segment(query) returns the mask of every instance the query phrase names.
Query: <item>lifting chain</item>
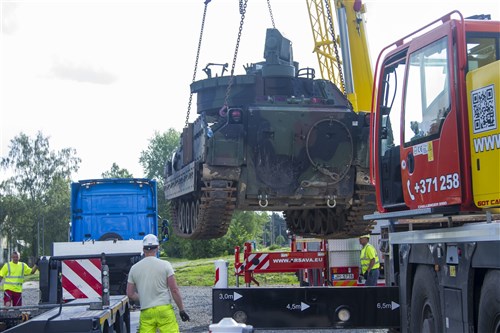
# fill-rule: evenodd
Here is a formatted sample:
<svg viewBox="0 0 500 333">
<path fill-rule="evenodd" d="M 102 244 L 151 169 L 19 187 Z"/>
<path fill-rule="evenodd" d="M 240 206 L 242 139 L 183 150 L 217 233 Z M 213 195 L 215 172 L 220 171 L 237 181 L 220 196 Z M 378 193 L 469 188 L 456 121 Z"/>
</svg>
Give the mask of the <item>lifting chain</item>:
<svg viewBox="0 0 500 333">
<path fill-rule="evenodd" d="M 345 86 L 341 64 L 338 48 L 335 35 L 334 27 L 332 19 L 332 15 L 331 11 L 330 2 L 329 0 L 325 0 L 325 4 L 327 12 L 328 22 L 329 20 L 330 32 L 332 37 L 332 41 L 335 53 L 335 57 L 338 65 L 339 76 L 341 87 L 342 93 L 343 91 L 344 96 L 347 96 L 345 90 Z"/>
<path fill-rule="evenodd" d="M 242 31 L 246 12 L 247 4 L 248 0 L 239 0 L 239 10 L 241 17 L 239 28 L 236 45 L 231 70 L 231 74 L 225 96 L 224 104 L 218 113 L 222 116 L 228 107 L 228 101 L 230 93 L 234 78 L 234 73 L 236 62 Z"/>
<path fill-rule="evenodd" d="M 202 23 L 200 33 L 195 62 L 194 71 L 192 79 L 192 82 L 194 82 L 196 78 L 198 64 L 201 47 L 202 40 L 203 36 L 205 22 L 208 4 L 209 4 L 211 0 L 207 0 L 203 3 L 205 4 L 202 20 Z M 189 123 L 189 119 L 191 106 L 192 102 L 193 92 L 190 92 L 190 96 L 189 97 L 187 113 L 185 121 L 185 128 L 187 128 Z"/>
<path fill-rule="evenodd" d="M 273 28 L 274 29 L 276 29 L 272 10 L 270 0 L 267 0 L 267 3 L 270 15 Z"/>
</svg>

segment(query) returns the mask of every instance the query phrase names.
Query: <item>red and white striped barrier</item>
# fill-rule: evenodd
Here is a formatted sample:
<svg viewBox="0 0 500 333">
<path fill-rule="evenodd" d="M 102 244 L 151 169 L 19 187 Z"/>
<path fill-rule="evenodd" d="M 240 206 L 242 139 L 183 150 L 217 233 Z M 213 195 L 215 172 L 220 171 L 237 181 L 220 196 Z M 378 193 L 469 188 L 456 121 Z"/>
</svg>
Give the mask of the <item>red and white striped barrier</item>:
<svg viewBox="0 0 500 333">
<path fill-rule="evenodd" d="M 102 297 L 101 259 L 95 258 L 91 259 L 63 260 L 62 263 L 62 278 L 63 300 L 69 300 L 81 298 Z"/>
<path fill-rule="evenodd" d="M 254 254 L 249 254 L 245 261 L 246 265 L 246 269 L 249 270 L 255 271 L 256 270 L 265 270 L 269 268 L 270 264 L 269 258 L 269 254 L 267 253 L 252 253 Z"/>
</svg>

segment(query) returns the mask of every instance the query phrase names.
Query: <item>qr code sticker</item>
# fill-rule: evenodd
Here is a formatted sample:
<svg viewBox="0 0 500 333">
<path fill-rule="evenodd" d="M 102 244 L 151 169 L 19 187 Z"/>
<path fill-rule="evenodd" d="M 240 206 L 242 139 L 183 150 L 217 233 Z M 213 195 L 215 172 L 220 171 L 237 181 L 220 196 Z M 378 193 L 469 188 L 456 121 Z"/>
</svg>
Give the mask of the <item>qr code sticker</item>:
<svg viewBox="0 0 500 333">
<path fill-rule="evenodd" d="M 472 111 L 474 128 L 473 131 L 475 133 L 479 133 L 487 131 L 497 129 L 496 109 L 494 91 L 494 84 L 480 89 L 475 90 L 471 92 L 472 102 Z"/>
</svg>

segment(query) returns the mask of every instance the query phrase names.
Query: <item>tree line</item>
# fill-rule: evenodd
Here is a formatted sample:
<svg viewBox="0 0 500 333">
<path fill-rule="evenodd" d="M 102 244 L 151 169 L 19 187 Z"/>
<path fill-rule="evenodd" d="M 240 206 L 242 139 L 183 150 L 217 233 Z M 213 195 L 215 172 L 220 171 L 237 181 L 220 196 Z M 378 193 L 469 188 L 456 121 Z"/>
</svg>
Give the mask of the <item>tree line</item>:
<svg viewBox="0 0 500 333">
<path fill-rule="evenodd" d="M 70 193 L 71 177 L 78 171 L 81 161 L 74 148 L 64 148 L 57 151 L 50 148 L 49 138 L 39 131 L 34 137 L 21 133 L 12 139 L 6 156 L 1 156 L 0 166 L 5 178 L 0 181 L 0 233 L 7 241 L 9 248 L 22 248 L 21 256 L 24 260 L 50 254 L 53 242 L 63 242 L 68 240 L 70 214 Z M 180 238 L 170 233 L 170 239 L 162 245 L 164 253 L 168 256 L 193 259 L 214 257 L 232 254 L 235 246 L 243 246 L 244 242 L 251 241 L 264 246 L 286 244 L 286 226 L 282 217 L 276 213 L 238 211 L 234 215 L 227 235 L 220 239 L 191 241 Z M 172 128 L 163 133 L 156 132 L 148 141 L 148 146 L 140 153 L 139 162 L 143 169 L 145 178 L 156 179 L 158 186 L 158 213 L 162 219 L 170 220 L 170 203 L 161 195 L 164 182 L 163 175 L 165 161 L 170 157 L 178 145 L 180 133 Z M 109 170 L 103 172 L 100 176 L 104 178 L 127 178 L 134 177 L 128 170 L 113 163 Z"/>
</svg>

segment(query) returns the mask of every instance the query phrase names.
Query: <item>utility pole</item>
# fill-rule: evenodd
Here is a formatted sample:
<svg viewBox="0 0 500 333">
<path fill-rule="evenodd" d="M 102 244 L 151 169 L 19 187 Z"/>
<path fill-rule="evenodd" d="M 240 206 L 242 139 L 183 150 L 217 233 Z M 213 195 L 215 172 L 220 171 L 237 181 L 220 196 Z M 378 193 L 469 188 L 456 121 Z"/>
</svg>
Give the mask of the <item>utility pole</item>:
<svg viewBox="0 0 500 333">
<path fill-rule="evenodd" d="M 40 253 L 40 220 L 38 215 L 37 218 L 37 245 L 36 256 L 39 257 Z"/>
<path fill-rule="evenodd" d="M 278 231 L 279 229 L 279 235 L 283 234 L 281 232 L 282 221 L 280 218 L 279 223 L 278 225 L 279 227 Z"/>
<path fill-rule="evenodd" d="M 271 227 L 271 240 L 270 244 L 273 245 L 274 243 L 274 212 L 271 216 L 271 221 L 270 219 Z"/>
<path fill-rule="evenodd" d="M 42 217 L 42 250 L 41 255 L 45 255 L 45 223 L 44 214 Z M 39 257 L 38 255 L 37 257 Z"/>
</svg>

